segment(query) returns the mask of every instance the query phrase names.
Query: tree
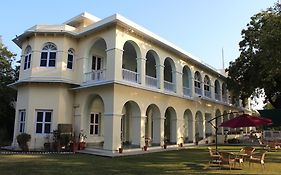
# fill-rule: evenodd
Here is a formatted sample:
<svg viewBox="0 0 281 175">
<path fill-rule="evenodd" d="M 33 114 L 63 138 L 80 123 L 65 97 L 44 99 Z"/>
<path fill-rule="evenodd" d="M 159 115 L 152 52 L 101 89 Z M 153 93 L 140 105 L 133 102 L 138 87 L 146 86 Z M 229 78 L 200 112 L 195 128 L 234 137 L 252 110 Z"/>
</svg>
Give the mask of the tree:
<svg viewBox="0 0 281 175">
<path fill-rule="evenodd" d="M 0 100 L 0 142 L 9 140 L 12 138 L 14 125 L 14 115 L 15 111 L 14 107 L 14 103 L 16 100 L 16 90 L 12 89 L 6 85 L 13 83 L 17 78 L 16 74 L 16 69 L 13 68 L 12 65 L 15 60 L 15 54 L 11 53 L 1 42 L 0 45 Z"/>
<path fill-rule="evenodd" d="M 242 30 L 242 40 L 239 44 L 240 48 L 240 55 L 234 62 L 230 62 L 230 66 L 226 70 L 228 73 L 228 77 L 227 81 L 228 87 L 234 94 L 242 99 L 248 98 L 252 95 L 256 95 L 261 94 L 263 90 L 266 96 L 266 101 L 268 101 L 276 108 L 281 108 L 281 4 L 277 3 L 272 7 L 253 16 L 248 24 L 246 29 Z"/>
</svg>

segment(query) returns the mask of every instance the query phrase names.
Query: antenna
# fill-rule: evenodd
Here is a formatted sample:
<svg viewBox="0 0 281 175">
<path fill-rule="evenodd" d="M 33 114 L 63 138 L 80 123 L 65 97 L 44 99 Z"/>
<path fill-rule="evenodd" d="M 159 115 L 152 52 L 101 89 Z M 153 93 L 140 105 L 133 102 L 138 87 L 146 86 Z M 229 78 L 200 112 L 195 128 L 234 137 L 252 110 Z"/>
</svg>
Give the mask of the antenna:
<svg viewBox="0 0 281 175">
<path fill-rule="evenodd" d="M 222 46 L 222 69 L 224 70 L 225 69 L 224 60 L 224 50 Z"/>
</svg>

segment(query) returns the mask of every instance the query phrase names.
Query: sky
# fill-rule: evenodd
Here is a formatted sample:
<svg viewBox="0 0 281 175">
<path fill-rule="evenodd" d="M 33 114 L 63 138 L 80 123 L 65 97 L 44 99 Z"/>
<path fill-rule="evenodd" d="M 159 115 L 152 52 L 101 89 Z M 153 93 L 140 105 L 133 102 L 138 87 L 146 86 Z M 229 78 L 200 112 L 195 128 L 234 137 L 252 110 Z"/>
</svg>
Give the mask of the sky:
<svg viewBox="0 0 281 175">
<path fill-rule="evenodd" d="M 60 24 L 77 15 L 83 12 L 87 12 L 102 19 L 112 15 L 118 13 L 183 49 L 199 59 L 203 62 L 217 69 L 222 69 L 223 65 L 222 56 L 222 48 L 224 53 L 224 67 L 227 67 L 230 61 L 234 61 L 239 55 L 239 43 L 242 39 L 241 34 L 242 29 L 245 29 L 248 22 L 250 22 L 250 17 L 259 12 L 266 9 L 274 4 L 278 0 L 82 0 L 78 1 L 70 0 L 49 0 L 45 1 L 33 0 L 10 0 L 1 2 L 0 19 L 1 23 L 0 30 L 0 35 L 2 35 L 2 42 L 7 46 L 10 51 L 17 54 L 18 59 L 21 52 L 19 48 L 12 41 L 15 36 L 21 34 L 29 28 L 37 24 Z"/>
</svg>

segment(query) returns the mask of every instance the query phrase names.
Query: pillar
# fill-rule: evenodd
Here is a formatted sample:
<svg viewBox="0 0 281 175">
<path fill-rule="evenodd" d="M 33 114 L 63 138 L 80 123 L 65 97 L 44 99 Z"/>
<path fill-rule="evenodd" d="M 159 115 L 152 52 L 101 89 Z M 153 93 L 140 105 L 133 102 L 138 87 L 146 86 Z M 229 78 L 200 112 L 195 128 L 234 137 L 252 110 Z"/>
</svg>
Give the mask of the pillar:
<svg viewBox="0 0 281 175">
<path fill-rule="evenodd" d="M 164 91 L 164 65 L 158 64 L 156 68 L 158 81 L 158 88 L 162 91 Z"/>
<path fill-rule="evenodd" d="M 120 114 L 104 114 L 104 123 L 106 123 L 106 125 L 104 125 L 104 149 L 107 150 L 114 152 L 120 148 L 122 144 L 121 141 L 121 121 L 122 115 Z"/>
<path fill-rule="evenodd" d="M 138 83 L 139 83 L 144 86 L 145 84 L 145 76 L 146 72 L 145 74 L 146 59 L 144 58 L 137 58 L 137 63 L 138 79 Z"/>
<path fill-rule="evenodd" d="M 123 79 L 122 76 L 122 62 L 123 50 L 118 48 L 111 48 L 106 50 L 107 56 L 107 60 L 106 73 L 105 78 L 106 76 L 106 80 L 117 80 L 121 81 Z"/>
</svg>

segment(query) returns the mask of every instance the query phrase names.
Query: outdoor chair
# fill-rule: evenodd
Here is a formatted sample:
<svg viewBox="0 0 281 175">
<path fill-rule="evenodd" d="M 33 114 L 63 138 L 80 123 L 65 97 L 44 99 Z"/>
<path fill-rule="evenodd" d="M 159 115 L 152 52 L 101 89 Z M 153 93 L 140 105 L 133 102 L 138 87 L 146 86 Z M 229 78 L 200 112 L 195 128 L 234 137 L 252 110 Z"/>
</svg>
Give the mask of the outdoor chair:
<svg viewBox="0 0 281 175">
<path fill-rule="evenodd" d="M 265 149 L 268 151 L 278 151 L 276 150 L 280 149 L 280 145 L 278 145 L 276 141 L 269 141 L 266 146 Z"/>
<path fill-rule="evenodd" d="M 220 161 L 221 160 L 220 164 L 221 166 L 224 165 L 229 165 L 230 171 L 232 167 L 235 167 L 236 159 L 235 160 L 235 155 L 231 154 L 233 153 L 225 152 L 221 152 L 219 153 L 221 157 Z"/>
<path fill-rule="evenodd" d="M 210 158 L 209 164 L 220 164 L 221 162 L 221 157 L 218 152 L 215 151 L 217 150 L 215 150 L 210 147 L 208 147 Z"/>
<path fill-rule="evenodd" d="M 263 152 L 258 153 L 260 154 L 255 154 L 255 156 L 251 156 L 249 160 L 249 167 L 254 163 L 261 164 L 262 169 L 264 169 L 264 165 L 265 163 L 264 158 L 265 160 L 265 155 L 267 151 L 263 151 Z"/>
<path fill-rule="evenodd" d="M 244 161 L 245 160 L 249 160 L 250 158 L 253 154 L 255 150 L 255 148 L 250 146 L 245 146 L 247 147 L 243 147 L 240 151 L 240 153 L 246 154 L 244 155 L 243 156 Z"/>
</svg>

